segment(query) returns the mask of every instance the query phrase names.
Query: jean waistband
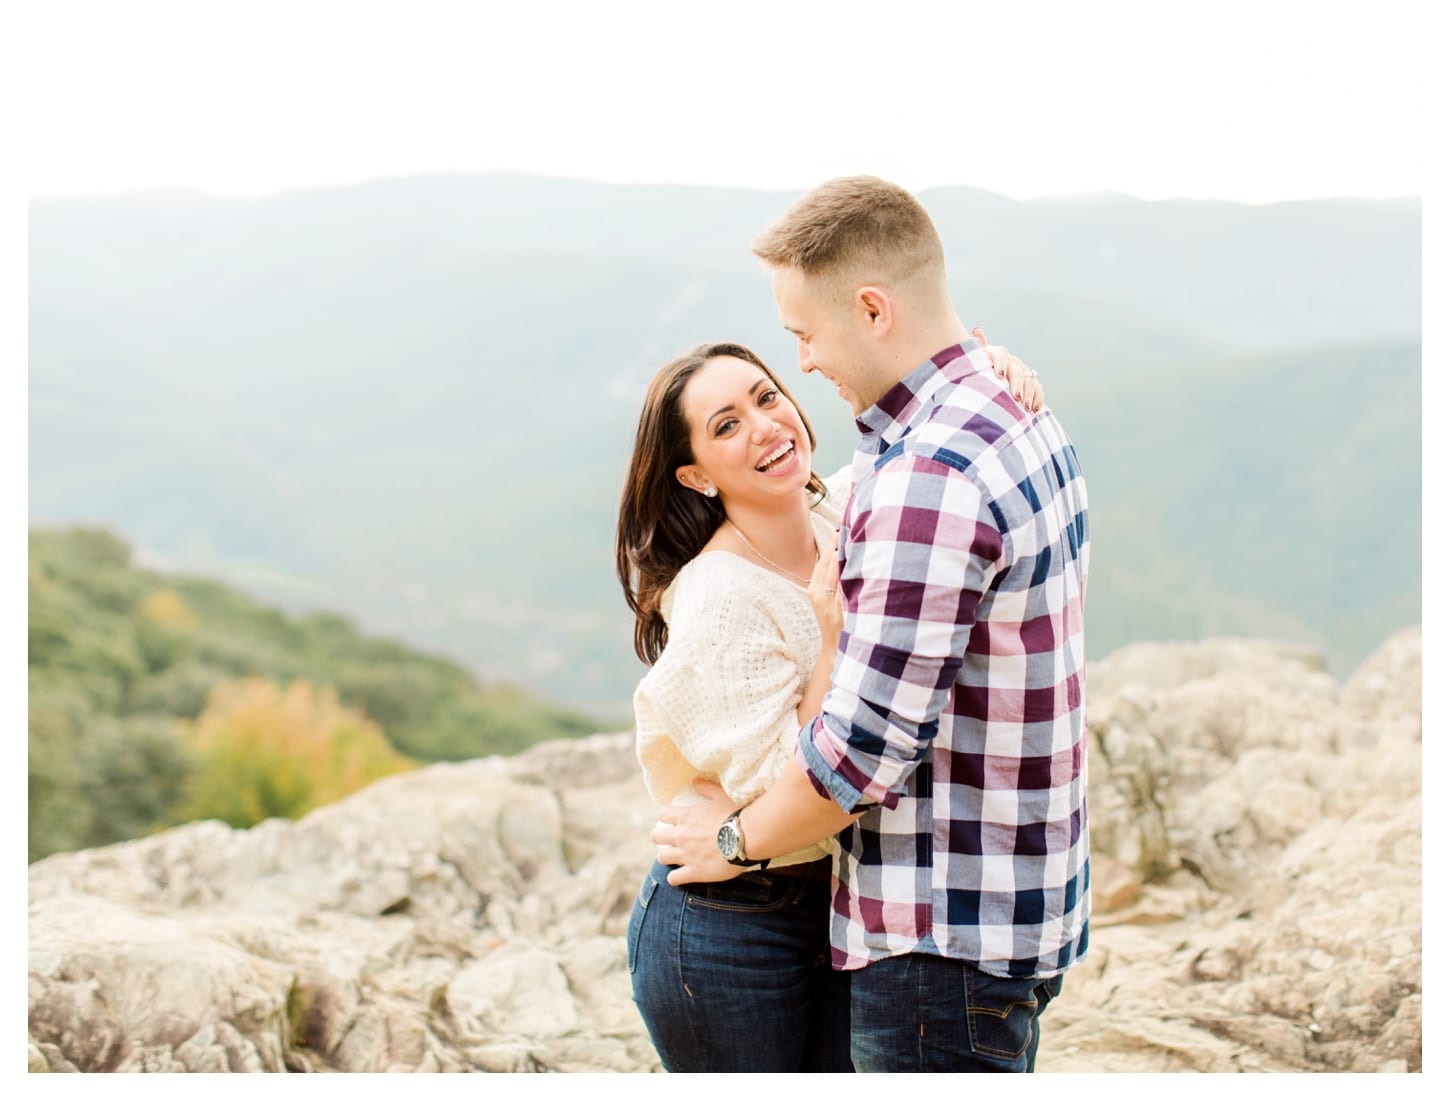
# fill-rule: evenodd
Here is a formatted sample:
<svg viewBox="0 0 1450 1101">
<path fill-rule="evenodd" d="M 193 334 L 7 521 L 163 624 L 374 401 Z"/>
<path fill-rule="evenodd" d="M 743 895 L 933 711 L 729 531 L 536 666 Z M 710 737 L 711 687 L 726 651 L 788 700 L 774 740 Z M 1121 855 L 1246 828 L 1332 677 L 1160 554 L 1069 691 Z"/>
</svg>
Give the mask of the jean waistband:
<svg viewBox="0 0 1450 1101">
<path fill-rule="evenodd" d="M 814 882 L 829 882 L 832 877 L 832 860 L 828 857 L 823 857 L 813 861 L 780 867 L 769 867 L 756 874 L 771 875 L 804 879 Z"/>
</svg>

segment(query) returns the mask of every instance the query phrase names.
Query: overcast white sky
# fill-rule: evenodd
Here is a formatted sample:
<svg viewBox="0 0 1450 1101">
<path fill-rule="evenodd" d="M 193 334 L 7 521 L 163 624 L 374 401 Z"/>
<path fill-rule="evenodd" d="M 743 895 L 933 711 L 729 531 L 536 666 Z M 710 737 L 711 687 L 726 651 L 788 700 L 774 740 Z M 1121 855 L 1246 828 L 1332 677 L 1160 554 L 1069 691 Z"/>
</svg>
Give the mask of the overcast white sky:
<svg viewBox="0 0 1450 1101">
<path fill-rule="evenodd" d="M 1019 197 L 1113 189 L 1146 198 L 1208 196 L 1255 202 L 1335 195 L 1384 196 L 1422 193 L 1430 3 L 1239 2 L 925 3 L 914 0 L 751 0 L 438 2 L 208 2 L 29 0 L 22 16 L 27 190 L 37 197 L 177 186 L 235 197 L 410 174 L 507 170 L 599 179 L 801 189 L 837 174 L 869 171 L 914 189 L 963 183 Z"/>
</svg>

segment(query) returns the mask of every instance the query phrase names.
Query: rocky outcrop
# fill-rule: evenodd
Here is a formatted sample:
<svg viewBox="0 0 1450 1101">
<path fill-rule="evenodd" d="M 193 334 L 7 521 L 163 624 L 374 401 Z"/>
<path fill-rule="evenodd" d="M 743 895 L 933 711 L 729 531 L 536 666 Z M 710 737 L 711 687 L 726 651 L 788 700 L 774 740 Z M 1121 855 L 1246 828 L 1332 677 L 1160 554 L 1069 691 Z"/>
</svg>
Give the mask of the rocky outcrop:
<svg viewBox="0 0 1450 1101">
<path fill-rule="evenodd" d="M 659 1068 L 631 1000 L 622 939 L 634 893 L 653 852 L 647 836 L 655 816 L 634 764 L 630 734 L 546 744 L 519 756 L 440 765 L 387 779 L 297 822 L 272 820 L 244 832 L 206 821 L 108 848 L 52 856 L 29 869 L 30 1070 L 647 1071 Z M 1408 629 L 1388 641 L 1341 687 L 1313 653 L 1282 645 L 1236 640 L 1130 646 L 1089 668 L 1094 917 L 1091 951 L 1044 1018 L 1040 1071 L 1419 1070 L 1421 1045 L 1420 632 Z"/>
<path fill-rule="evenodd" d="M 1249 641 L 1134 645 L 1090 667 L 1090 792 L 1095 910 L 1090 951 L 1044 1019 L 1042 1070 L 1419 1070 L 1421 1053 L 1420 634 L 1412 628 L 1393 636 L 1340 688 L 1315 654 L 1296 647 Z"/>
<path fill-rule="evenodd" d="M 295 823 L 274 819 L 242 832 L 214 822 L 194 823 L 145 840 L 53 857 L 32 866 L 30 881 L 30 1025 L 32 1070 L 640 1070 L 655 1061 L 630 999 L 620 941 L 639 879 L 654 851 L 646 838 L 655 817 L 638 776 L 629 735 L 605 735 L 581 742 L 546 745 L 520 757 L 438 765 L 385 780 Z"/>
</svg>

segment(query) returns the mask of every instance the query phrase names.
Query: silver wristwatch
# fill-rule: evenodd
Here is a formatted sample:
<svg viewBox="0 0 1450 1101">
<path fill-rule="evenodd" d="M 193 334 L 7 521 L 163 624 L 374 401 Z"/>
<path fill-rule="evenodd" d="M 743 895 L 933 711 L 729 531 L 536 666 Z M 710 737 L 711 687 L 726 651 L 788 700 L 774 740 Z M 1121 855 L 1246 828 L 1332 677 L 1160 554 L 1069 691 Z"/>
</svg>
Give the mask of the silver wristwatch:
<svg viewBox="0 0 1450 1101">
<path fill-rule="evenodd" d="M 727 862 L 734 866 L 741 867 L 762 869 L 768 866 L 769 860 L 752 861 L 744 857 L 745 842 L 739 822 L 742 807 L 733 812 L 721 825 L 717 833 L 717 847 Z"/>
</svg>

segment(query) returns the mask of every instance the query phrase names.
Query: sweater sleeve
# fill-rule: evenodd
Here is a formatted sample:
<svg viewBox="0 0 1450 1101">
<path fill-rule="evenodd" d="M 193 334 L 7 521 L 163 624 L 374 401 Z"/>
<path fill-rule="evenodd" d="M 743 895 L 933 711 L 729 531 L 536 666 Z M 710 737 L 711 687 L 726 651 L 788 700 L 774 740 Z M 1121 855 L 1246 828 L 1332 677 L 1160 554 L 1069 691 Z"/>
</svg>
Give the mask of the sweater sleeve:
<svg viewBox="0 0 1450 1101">
<path fill-rule="evenodd" d="M 697 777 L 716 780 L 739 806 L 762 795 L 794 752 L 799 730 L 796 712 L 810 669 L 802 670 L 790 655 L 781 629 L 769 613 L 766 600 L 752 591 L 711 586 L 709 591 L 680 591 L 675 599 L 668 643 L 663 654 L 637 689 L 634 698 L 637 746 L 647 786 L 657 802 L 668 803 Z"/>
</svg>

